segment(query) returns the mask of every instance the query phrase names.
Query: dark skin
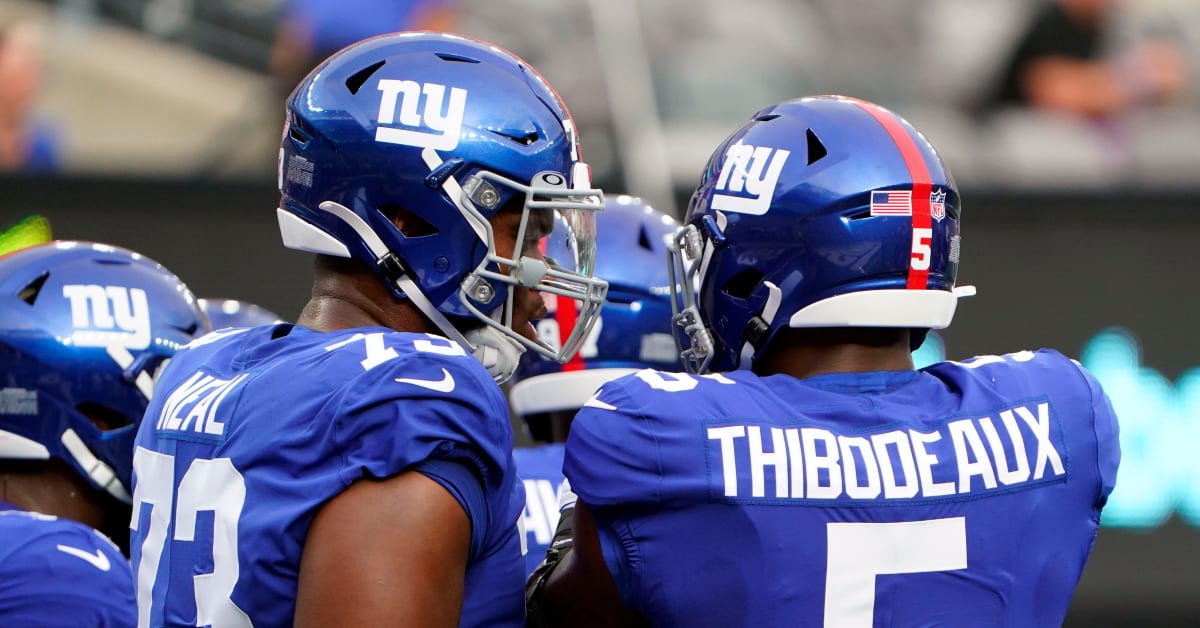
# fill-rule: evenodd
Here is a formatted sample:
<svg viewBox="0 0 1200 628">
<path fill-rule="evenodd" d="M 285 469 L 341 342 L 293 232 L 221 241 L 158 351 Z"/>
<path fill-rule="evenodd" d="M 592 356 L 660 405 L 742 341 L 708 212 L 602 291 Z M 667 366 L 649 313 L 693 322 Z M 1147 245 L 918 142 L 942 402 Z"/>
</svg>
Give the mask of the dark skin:
<svg viewBox="0 0 1200 628">
<path fill-rule="evenodd" d="M 914 370 L 910 346 L 910 331 L 906 329 L 785 329 L 778 332 L 762 357 L 756 361 L 753 370 L 760 376 L 782 374 L 797 378 L 807 378 L 822 374 Z M 580 628 L 651 625 L 639 612 L 626 608 L 603 558 L 594 515 L 581 499 L 575 505 L 572 552 L 568 552 L 542 589 L 541 608 L 550 625 L 567 625 Z"/>
<path fill-rule="evenodd" d="M 123 552 L 128 553 L 128 522 L 131 508 L 94 489 L 63 461 L 53 459 L 48 461 L 0 460 L 0 499 L 11 503 L 25 510 L 77 521 L 104 533 L 120 545 Z"/>
<path fill-rule="evenodd" d="M 322 626 L 457 626 L 461 614 L 472 527 L 465 511 L 445 488 L 418 472 L 408 472 L 384 479 L 363 478 L 321 507 L 310 527 L 302 555 L 297 592 L 295 626 Z M 297 323 L 318 331 L 332 331 L 381 325 L 398 331 L 439 333 L 438 328 L 407 300 L 398 300 L 367 266 L 355 260 L 318 257 L 312 296 Z M 520 287 L 514 293 L 513 329 L 531 338 L 536 337 L 530 321 L 546 313 L 538 292 Z M 521 215 L 515 208 L 499 211 L 491 220 L 498 255 L 510 257 L 516 244 Z M 549 222 L 539 219 L 539 227 L 525 238 L 524 255 L 541 258 L 536 242 Z M 403 220 L 393 221 L 403 230 Z"/>
</svg>

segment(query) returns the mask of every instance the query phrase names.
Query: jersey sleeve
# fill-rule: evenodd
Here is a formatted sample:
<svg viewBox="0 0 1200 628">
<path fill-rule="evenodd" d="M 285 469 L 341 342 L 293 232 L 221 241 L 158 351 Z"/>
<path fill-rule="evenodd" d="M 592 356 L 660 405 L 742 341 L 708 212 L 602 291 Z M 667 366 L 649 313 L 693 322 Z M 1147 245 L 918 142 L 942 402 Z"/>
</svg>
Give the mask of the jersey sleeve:
<svg viewBox="0 0 1200 628">
<path fill-rule="evenodd" d="M 71 626 L 128 627 L 137 625 L 137 605 L 129 563 L 112 542 L 87 526 L 70 521 L 28 518 L 17 531 L 11 528 L 14 521 L 6 522 L 0 544 L 0 626 Z"/>
<path fill-rule="evenodd" d="M 1114 488 L 1121 455 L 1119 439 L 1119 427 L 1117 418 L 1111 402 L 1098 381 L 1085 367 L 1075 364 L 1088 386 L 1094 418 L 1094 428 L 1097 445 L 1097 464 L 1101 482 L 1101 489 L 1096 505 L 1098 509 L 1103 507 Z"/>
<path fill-rule="evenodd" d="M 659 503 L 662 474 L 658 443 L 653 419 L 643 412 L 648 400 L 638 398 L 639 392 L 645 393 L 646 386 L 632 375 L 603 385 L 593 398 L 578 412 L 572 424 L 565 449 L 563 471 L 572 488 L 583 502 L 594 508 L 617 506 L 655 505 Z"/>
<path fill-rule="evenodd" d="M 480 489 L 469 484 L 474 481 L 487 496 L 499 491 L 511 469 L 512 434 L 507 409 L 500 389 L 472 357 L 423 354 L 412 360 L 397 361 L 396 365 L 381 366 L 364 373 L 345 390 L 334 420 L 338 452 L 343 456 L 341 476 L 347 485 L 365 476 L 384 478 L 409 470 L 421 471 L 447 489 L 471 515 L 474 529 L 480 528 L 478 497 Z M 438 462 L 457 463 L 471 473 L 460 473 Z"/>
</svg>

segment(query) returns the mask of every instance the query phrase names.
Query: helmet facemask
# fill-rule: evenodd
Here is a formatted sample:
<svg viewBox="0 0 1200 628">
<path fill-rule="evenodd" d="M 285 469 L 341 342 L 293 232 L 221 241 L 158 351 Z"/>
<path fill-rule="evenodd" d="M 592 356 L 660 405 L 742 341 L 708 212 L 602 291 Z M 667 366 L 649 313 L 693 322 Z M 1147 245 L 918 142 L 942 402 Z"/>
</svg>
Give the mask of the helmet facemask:
<svg viewBox="0 0 1200 628">
<path fill-rule="evenodd" d="M 714 344 L 712 332 L 706 325 L 702 316 L 699 301 L 699 288 L 705 271 L 714 249 L 713 243 L 704 237 L 694 223 L 680 227 L 668 247 L 673 331 L 673 338 L 686 371 L 697 374 L 706 372 L 713 358 Z"/>
<path fill-rule="evenodd" d="M 487 246 L 487 254 L 477 267 L 464 278 L 459 291 L 459 299 L 470 312 L 487 326 L 549 359 L 565 362 L 576 353 L 598 318 L 607 290 L 607 282 L 594 276 L 596 231 L 595 212 L 603 209 L 603 196 L 600 190 L 587 187 L 586 166 L 577 162 L 575 187 L 568 187 L 565 176 L 552 172 L 539 172 L 528 186 L 489 171 L 480 171 L 470 176 L 456 195 L 453 177 L 446 179 L 447 192 Z M 576 324 L 560 347 L 539 338 L 529 339 L 512 328 L 515 291 L 529 289 L 575 302 L 577 309 Z M 497 252 L 492 225 L 475 206 L 500 198 L 495 186 L 503 186 L 523 197 L 522 214 L 513 253 L 507 258 Z M 500 284 L 506 292 L 504 303 L 489 314 L 480 307 L 494 300 L 494 284 Z M 552 251 L 553 255 L 533 257 L 524 254 L 539 240 L 542 251 Z"/>
</svg>

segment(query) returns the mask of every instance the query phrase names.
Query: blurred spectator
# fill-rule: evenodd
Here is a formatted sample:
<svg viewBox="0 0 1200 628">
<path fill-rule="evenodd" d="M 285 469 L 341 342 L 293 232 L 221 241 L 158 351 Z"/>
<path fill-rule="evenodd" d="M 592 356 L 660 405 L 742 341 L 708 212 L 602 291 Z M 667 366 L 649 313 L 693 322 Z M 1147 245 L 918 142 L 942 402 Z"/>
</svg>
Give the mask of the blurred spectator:
<svg viewBox="0 0 1200 628">
<path fill-rule="evenodd" d="M 59 159 L 57 134 L 50 125 L 33 117 L 33 104 L 41 81 L 42 65 L 40 32 L 31 24 L 16 24 L 0 31 L 0 171 L 50 172 L 57 169 Z"/>
<path fill-rule="evenodd" d="M 988 104 L 994 107 L 1017 105 L 1094 117 L 1101 117 L 1119 113 L 1139 104 L 1161 102 L 1181 92 L 1186 84 L 1187 72 L 1184 56 L 1174 44 L 1166 39 L 1144 39 L 1118 54 L 1108 55 L 1104 46 L 1114 6 L 1120 0 L 1051 0 L 1038 12 L 1012 53 L 1000 76 L 1000 81 Z"/>
<path fill-rule="evenodd" d="M 288 91 L 304 77 L 310 69 L 330 55 L 354 42 L 377 35 L 404 30 L 448 31 L 455 22 L 456 14 L 455 0 L 342 0 L 335 2 L 328 0 L 286 0 L 273 46 L 270 63 L 272 73 L 281 81 L 283 90 Z"/>
</svg>

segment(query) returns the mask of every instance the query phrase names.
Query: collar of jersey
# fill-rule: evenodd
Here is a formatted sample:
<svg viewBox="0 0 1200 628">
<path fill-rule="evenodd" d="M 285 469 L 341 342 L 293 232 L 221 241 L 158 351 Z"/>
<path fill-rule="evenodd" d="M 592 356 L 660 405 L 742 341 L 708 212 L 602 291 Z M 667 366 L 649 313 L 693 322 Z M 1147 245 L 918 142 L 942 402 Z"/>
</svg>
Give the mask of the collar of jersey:
<svg viewBox="0 0 1200 628">
<path fill-rule="evenodd" d="M 920 375 L 920 371 L 910 370 L 903 371 L 884 371 L 853 373 L 836 373 L 817 375 L 800 380 L 804 385 L 832 392 L 871 393 L 886 393 L 904 386 L 913 381 Z"/>
<path fill-rule="evenodd" d="M 24 511 L 24 509 L 16 505 L 11 503 L 4 500 L 0 500 L 0 512 L 7 511 Z"/>
</svg>

